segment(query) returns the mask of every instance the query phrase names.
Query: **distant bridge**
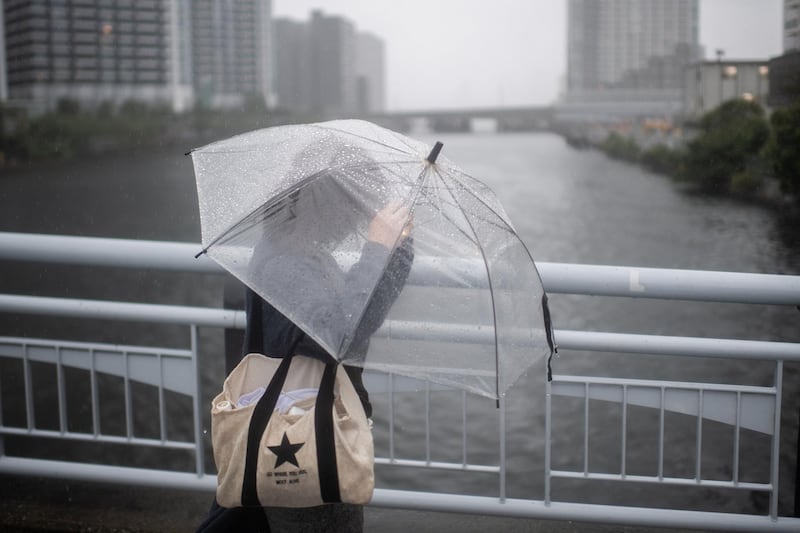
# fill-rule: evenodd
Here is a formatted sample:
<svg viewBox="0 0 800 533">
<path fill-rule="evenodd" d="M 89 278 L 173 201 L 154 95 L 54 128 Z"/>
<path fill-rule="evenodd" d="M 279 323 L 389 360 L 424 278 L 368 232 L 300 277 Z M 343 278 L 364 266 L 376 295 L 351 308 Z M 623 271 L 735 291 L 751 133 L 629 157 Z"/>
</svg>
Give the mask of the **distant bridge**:
<svg viewBox="0 0 800 533">
<path fill-rule="evenodd" d="M 499 131 L 524 131 L 551 130 L 553 122 L 553 108 L 550 106 L 526 107 L 517 107 L 467 108 L 440 110 L 414 110 L 364 114 L 359 117 L 398 131 L 408 131 L 414 129 L 428 129 L 438 132 L 466 132 L 487 129 Z"/>
</svg>

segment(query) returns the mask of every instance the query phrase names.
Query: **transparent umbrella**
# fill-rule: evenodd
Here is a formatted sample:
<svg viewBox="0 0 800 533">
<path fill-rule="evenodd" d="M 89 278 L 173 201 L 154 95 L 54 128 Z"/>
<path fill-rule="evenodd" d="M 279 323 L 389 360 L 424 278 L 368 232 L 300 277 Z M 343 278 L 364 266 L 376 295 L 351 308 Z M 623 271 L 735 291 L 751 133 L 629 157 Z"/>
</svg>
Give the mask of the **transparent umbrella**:
<svg viewBox="0 0 800 533">
<path fill-rule="evenodd" d="M 496 399 L 533 365 L 546 363 L 554 351 L 546 297 L 532 257 L 515 231 L 502 206 L 487 186 L 463 172 L 440 153 L 441 142 L 433 147 L 365 121 L 345 120 L 311 124 L 278 126 L 236 136 L 191 151 L 197 183 L 203 251 L 307 333 L 336 360 L 370 369 L 413 377 L 460 388 Z M 392 237 L 377 244 L 373 235 L 376 219 L 401 217 L 401 222 L 383 224 Z"/>
</svg>

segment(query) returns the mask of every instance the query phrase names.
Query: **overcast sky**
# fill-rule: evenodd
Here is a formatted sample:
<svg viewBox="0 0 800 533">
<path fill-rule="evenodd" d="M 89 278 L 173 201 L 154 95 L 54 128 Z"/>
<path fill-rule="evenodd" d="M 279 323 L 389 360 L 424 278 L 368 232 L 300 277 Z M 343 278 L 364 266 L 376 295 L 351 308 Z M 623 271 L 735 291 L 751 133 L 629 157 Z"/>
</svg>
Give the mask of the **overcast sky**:
<svg viewBox="0 0 800 533">
<path fill-rule="evenodd" d="M 359 31 L 367 31 L 383 38 L 387 49 L 387 104 L 390 110 L 549 104 L 557 98 L 566 68 L 566 0 L 273 0 L 273 16 L 305 20 L 312 9 L 320 9 L 330 15 L 340 15 L 353 21 Z M 782 45 L 782 0 L 700 0 L 700 39 L 708 58 L 714 58 L 716 49 L 725 49 L 725 58 L 754 59 L 780 55 Z"/>
</svg>

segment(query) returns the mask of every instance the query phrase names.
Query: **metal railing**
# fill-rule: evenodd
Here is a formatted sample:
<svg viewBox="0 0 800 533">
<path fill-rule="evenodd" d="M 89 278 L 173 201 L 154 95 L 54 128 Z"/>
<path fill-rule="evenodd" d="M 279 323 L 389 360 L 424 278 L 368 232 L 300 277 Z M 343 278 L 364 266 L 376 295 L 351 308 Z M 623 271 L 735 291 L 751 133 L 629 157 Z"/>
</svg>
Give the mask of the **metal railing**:
<svg viewBox="0 0 800 533">
<path fill-rule="evenodd" d="M 376 489 L 372 505 L 395 508 L 636 525 L 752 531 L 800 531 L 800 519 L 778 515 L 778 471 L 784 362 L 800 362 L 800 343 L 555 330 L 560 352 L 582 351 L 768 361 L 774 363 L 774 381 L 767 386 L 554 374 L 545 394 L 544 499 L 507 498 L 506 404 L 502 400 L 496 413 L 498 424 L 496 462 L 484 453 L 474 462 L 469 452 L 467 394 L 451 391 L 460 405 L 460 447 L 454 460 L 436 460 L 431 452 L 436 439 L 431 418 L 432 395 L 441 388 L 395 376 L 367 375 L 368 390 L 387 396 L 385 426 L 387 455 L 376 458 L 376 465 L 497 476 L 497 496 L 437 493 L 426 490 Z M 10 337 L 0 338 L 0 357 L 21 366 L 23 400 L 15 403 L 24 411 L 13 424 L 2 420 L 4 392 L 0 389 L 0 473 L 52 476 L 78 480 L 118 481 L 131 484 L 213 491 L 217 477 L 206 473 L 202 415 L 205 407 L 198 364 L 198 328 L 242 329 L 245 315 L 238 310 L 0 294 L 0 313 L 184 325 L 188 330 L 188 348 L 180 349 Z M 536 264 L 548 293 L 761 304 L 796 305 L 800 302 L 800 277 L 547 263 Z M 199 246 L 192 244 L 0 233 L 0 260 L 154 269 L 200 273 L 218 273 L 222 270 L 206 258 L 192 259 Z M 564 502 L 553 497 L 553 481 L 571 480 L 761 492 L 769 495 L 768 513 L 763 515 Z M 2 436 L 110 443 L 160 449 L 174 449 L 194 453 L 192 472 L 102 465 L 4 455 Z M 572 468 L 553 465 L 553 407 L 559 398 L 579 401 L 582 407 L 573 413 L 583 427 L 580 449 L 581 460 Z M 651 409 L 657 418 L 657 465 L 652 475 L 628 470 L 630 409 Z M 619 406 L 619 469 L 594 469 L 591 463 L 593 410 L 597 402 Z M 672 475 L 665 470 L 665 418 L 674 412 L 693 417 L 696 430 L 689 448 L 695 463 L 691 475 Z M 705 421 L 725 424 L 733 428 L 730 479 L 706 476 L 701 462 Z M 421 456 L 407 456 L 398 450 L 396 395 L 421 389 L 425 415 L 417 418 L 414 442 L 422 448 Z M 66 406 L 67 368 L 88 373 L 91 400 L 90 425 L 79 430 L 71 428 Z M 32 365 L 45 364 L 55 367 L 56 427 L 40 428 L 37 422 Z M 755 432 L 769 437 L 769 471 L 763 481 L 746 480 L 740 473 L 742 432 Z M 111 433 L 104 429 L 98 377 L 102 375 L 121 379 L 124 428 Z M 136 433 L 133 384 L 146 384 L 155 391 L 158 415 L 155 433 L 144 438 Z M 192 433 L 177 439 L 170 435 L 165 407 L 167 392 L 191 397 Z M 416 265 L 411 283 L 422 283 L 434 266 L 422 261 Z M 443 338 L 461 338 L 465 326 L 438 327 Z M 413 329 L 414 324 L 384 324 L 384 329 Z M 463 264 L 465 276 L 473 267 Z"/>
</svg>

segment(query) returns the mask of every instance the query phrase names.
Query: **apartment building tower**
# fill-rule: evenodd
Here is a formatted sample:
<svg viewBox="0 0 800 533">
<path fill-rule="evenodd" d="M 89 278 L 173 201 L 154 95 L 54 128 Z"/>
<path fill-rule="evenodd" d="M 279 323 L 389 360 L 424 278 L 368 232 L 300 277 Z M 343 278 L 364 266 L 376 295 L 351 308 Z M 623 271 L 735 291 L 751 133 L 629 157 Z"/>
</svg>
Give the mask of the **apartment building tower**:
<svg viewBox="0 0 800 533">
<path fill-rule="evenodd" d="M 6 98 L 21 102 L 33 102 L 46 109 L 53 108 L 61 98 L 70 98 L 89 105 L 104 101 L 119 102 L 130 99 L 163 103 L 177 109 L 185 107 L 191 98 L 189 71 L 185 66 L 186 44 L 182 37 L 186 34 L 185 22 L 190 0 L 4 0 L 2 4 L 5 47 L 5 76 Z"/>
<path fill-rule="evenodd" d="M 241 104 L 248 95 L 255 95 L 268 101 L 271 91 L 271 0 L 0 0 L 0 77 L 0 100 L 8 100 L 35 110 L 53 109 L 59 100 L 66 98 L 78 101 L 82 106 L 91 107 L 103 102 L 118 104 L 128 100 L 165 105 L 176 111 L 188 110 L 198 99 L 214 108 Z"/>
<path fill-rule="evenodd" d="M 274 21 L 275 44 L 275 83 L 278 107 L 285 111 L 299 113 L 311 113 L 315 116 L 327 118 L 350 116 L 355 114 L 382 111 L 385 105 L 385 49 L 383 41 L 374 35 L 358 31 L 351 21 L 343 17 L 327 15 L 320 11 L 314 11 L 307 23 L 280 18 Z"/>
<path fill-rule="evenodd" d="M 680 108 L 683 68 L 702 56 L 699 41 L 699 0 L 569 0 L 567 46 L 568 50 L 567 101 L 576 104 L 596 104 L 596 111 L 605 107 L 606 111 L 619 114 L 675 111 Z"/>
<path fill-rule="evenodd" d="M 800 0 L 784 0 L 783 19 L 783 52 L 796 51 L 800 51 Z"/>
<path fill-rule="evenodd" d="M 258 97 L 265 103 L 270 101 L 271 57 L 271 0 L 192 0 L 191 21 L 192 78 L 196 99 L 205 105 L 216 108 L 227 108 L 239 106 L 249 97 Z"/>
<path fill-rule="evenodd" d="M 307 23 L 284 18 L 276 18 L 273 22 L 275 49 L 275 91 L 277 99 L 277 107 L 282 110 L 303 114 L 311 112 L 310 90 L 312 79 L 310 56 L 310 39 L 308 34 L 309 30 Z"/>
<path fill-rule="evenodd" d="M 356 57 L 356 107 L 358 111 L 364 113 L 379 112 L 385 110 L 385 47 L 383 42 L 379 37 L 367 32 L 359 32 L 357 36 Z"/>
<path fill-rule="evenodd" d="M 800 44 L 800 0 L 784 0 L 783 19 L 783 54 L 769 60 L 769 74 L 770 88 L 769 105 L 777 108 L 791 105 L 800 101 Z"/>
<path fill-rule="evenodd" d="M 310 65 L 312 76 L 310 91 L 310 101 L 312 110 L 328 115 L 339 115 L 353 112 L 356 108 L 356 32 L 354 24 L 346 18 L 326 15 L 320 11 L 316 10 L 311 13 L 309 25 L 310 49 Z"/>
</svg>

